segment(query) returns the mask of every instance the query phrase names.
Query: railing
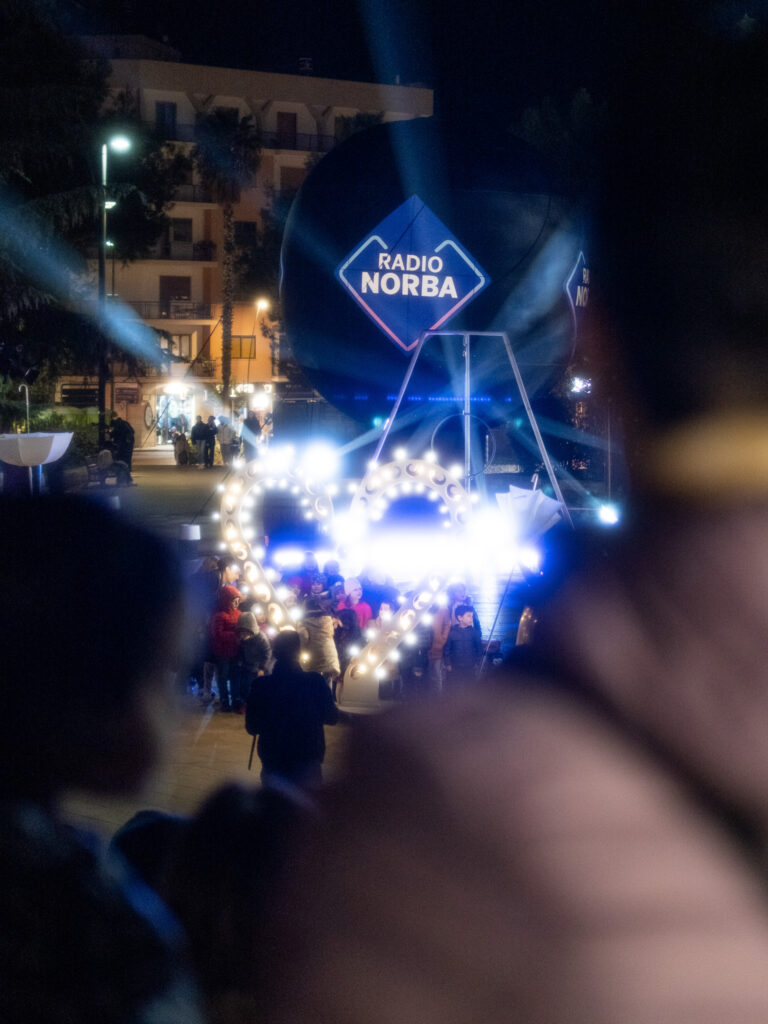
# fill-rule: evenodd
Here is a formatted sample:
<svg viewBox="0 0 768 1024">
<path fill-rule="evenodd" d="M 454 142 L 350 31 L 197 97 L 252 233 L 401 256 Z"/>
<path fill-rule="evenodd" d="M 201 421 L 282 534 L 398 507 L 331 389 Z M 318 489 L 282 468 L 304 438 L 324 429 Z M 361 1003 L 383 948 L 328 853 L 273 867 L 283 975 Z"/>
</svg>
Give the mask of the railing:
<svg viewBox="0 0 768 1024">
<path fill-rule="evenodd" d="M 174 198 L 176 201 L 212 203 L 214 201 L 210 189 L 200 184 L 181 184 L 175 189 Z"/>
<path fill-rule="evenodd" d="M 217 376 L 216 364 L 213 360 L 207 359 L 197 358 L 190 363 L 190 369 L 193 374 L 198 377 L 215 379 Z"/>
<path fill-rule="evenodd" d="M 186 300 L 142 301 L 125 300 L 126 304 L 130 307 L 144 320 L 166 319 L 171 320 L 208 320 L 213 319 L 212 308 L 209 304 Z"/>
<path fill-rule="evenodd" d="M 302 150 L 313 152 L 327 153 L 336 145 L 335 136 L 295 132 L 279 131 L 266 131 L 261 134 L 262 147 L 272 149 Z"/>
<path fill-rule="evenodd" d="M 336 138 L 332 135 L 284 131 L 261 131 L 261 141 L 263 148 L 274 149 L 299 150 L 325 153 L 330 151 L 336 144 Z M 149 127 L 166 141 L 196 142 L 195 124 L 158 125 L 150 121 Z M 199 186 L 181 186 L 181 188 L 199 188 Z M 202 198 L 197 201 L 211 201 Z"/>
<path fill-rule="evenodd" d="M 157 243 L 149 257 L 153 259 L 185 260 L 196 261 L 215 261 L 217 249 L 214 241 L 204 240 L 194 242 L 164 241 Z"/>
<path fill-rule="evenodd" d="M 216 363 L 209 359 L 198 358 L 188 362 L 163 362 L 163 364 L 140 363 L 138 367 L 138 376 L 142 378 L 159 378 L 166 377 L 181 378 L 192 375 L 198 378 L 216 379 Z M 135 365 L 131 365 L 118 361 L 111 361 L 110 366 L 110 374 L 115 377 L 126 377 L 136 372 Z"/>
</svg>

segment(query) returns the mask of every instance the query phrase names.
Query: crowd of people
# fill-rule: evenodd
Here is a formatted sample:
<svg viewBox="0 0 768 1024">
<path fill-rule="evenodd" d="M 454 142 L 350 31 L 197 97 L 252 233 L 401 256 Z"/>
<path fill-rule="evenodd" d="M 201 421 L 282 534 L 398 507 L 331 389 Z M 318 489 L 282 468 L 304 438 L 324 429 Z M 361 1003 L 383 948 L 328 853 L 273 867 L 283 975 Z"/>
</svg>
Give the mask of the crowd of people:
<svg viewBox="0 0 768 1024">
<path fill-rule="evenodd" d="M 268 442 L 272 429 L 272 417 L 270 413 L 260 414 L 255 410 L 248 410 L 245 416 L 234 423 L 230 417 L 221 414 L 217 417 L 210 415 L 204 420 L 202 415 L 197 415 L 188 435 L 184 424 L 176 424 L 171 437 L 176 464 L 181 468 L 195 463 L 201 469 L 213 468 L 217 458 L 217 445 L 222 464 L 229 465 L 240 455 L 248 462 L 257 457 L 259 446 Z"/>
<path fill-rule="evenodd" d="M 299 565 L 284 567 L 279 585 L 285 606 L 296 613 L 292 627 L 300 637 L 302 665 L 321 675 L 335 698 L 351 658 L 378 633 L 385 633 L 401 602 L 399 591 L 391 580 L 374 573 L 344 578 L 337 560 L 327 560 L 321 568 L 313 551 L 307 551 Z M 201 654 L 193 675 L 193 685 L 203 706 L 214 704 L 222 712 L 244 713 L 253 678 L 268 672 L 273 663 L 271 644 L 278 632 L 268 621 L 264 607 L 243 588 L 239 590 L 240 568 L 236 562 L 207 556 L 191 578 L 201 611 L 197 627 Z M 464 582 L 451 582 L 426 623 L 417 629 L 390 670 L 391 697 L 397 698 L 423 696 L 474 681 L 478 674 L 485 650 L 478 616 Z"/>
</svg>

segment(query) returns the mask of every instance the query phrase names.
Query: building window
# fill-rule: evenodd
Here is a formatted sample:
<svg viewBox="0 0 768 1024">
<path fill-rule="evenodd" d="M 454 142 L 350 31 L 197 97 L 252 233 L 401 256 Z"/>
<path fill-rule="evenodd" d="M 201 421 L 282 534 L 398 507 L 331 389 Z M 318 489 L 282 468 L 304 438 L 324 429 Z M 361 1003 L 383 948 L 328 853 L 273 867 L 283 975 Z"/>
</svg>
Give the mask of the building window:
<svg viewBox="0 0 768 1024">
<path fill-rule="evenodd" d="M 276 143 L 278 148 L 282 148 L 295 149 L 297 138 L 297 117 L 296 113 L 278 111 L 276 115 Z"/>
<path fill-rule="evenodd" d="M 161 275 L 159 279 L 160 316 L 171 316 L 181 312 L 179 303 L 188 303 L 191 298 L 191 277 Z"/>
<path fill-rule="evenodd" d="M 192 243 L 192 218 L 171 218 L 172 241 L 177 242 Z"/>
<path fill-rule="evenodd" d="M 232 358 L 252 359 L 256 357 L 256 335 L 244 336 L 232 335 Z"/>
<path fill-rule="evenodd" d="M 175 102 L 160 101 L 155 102 L 155 123 L 158 131 L 164 139 L 175 139 L 177 127 L 177 106 Z"/>
<path fill-rule="evenodd" d="M 191 359 L 191 334 L 174 334 L 171 336 L 172 344 L 172 350 L 173 354 L 185 359 Z"/>
</svg>

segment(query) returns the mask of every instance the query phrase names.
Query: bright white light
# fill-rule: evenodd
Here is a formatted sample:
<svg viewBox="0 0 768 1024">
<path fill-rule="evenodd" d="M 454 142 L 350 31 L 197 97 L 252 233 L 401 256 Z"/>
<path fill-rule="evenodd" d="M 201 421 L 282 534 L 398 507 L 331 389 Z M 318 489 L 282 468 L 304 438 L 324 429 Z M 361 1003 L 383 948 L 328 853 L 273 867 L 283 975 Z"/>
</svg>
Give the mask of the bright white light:
<svg viewBox="0 0 768 1024">
<path fill-rule="evenodd" d="M 618 524 L 620 517 L 619 509 L 614 504 L 602 504 L 598 510 L 598 520 L 605 525 L 612 526 Z"/>
<path fill-rule="evenodd" d="M 454 478 L 458 478 L 462 476 L 463 472 L 463 467 L 458 464 L 453 464 L 448 470 L 448 474 Z"/>
<path fill-rule="evenodd" d="M 403 460 L 407 458 L 407 450 L 403 447 L 398 447 L 394 452 L 394 457 L 398 460 Z"/>
<path fill-rule="evenodd" d="M 539 572 L 541 565 L 541 554 L 538 549 L 531 546 L 524 546 L 519 549 L 518 554 L 519 563 L 532 572 Z"/>
<path fill-rule="evenodd" d="M 287 565 L 291 566 L 298 565 L 302 562 L 304 553 L 303 549 L 296 547 L 285 547 L 277 550 L 273 556 L 274 561 L 278 566 L 283 567 Z"/>
<path fill-rule="evenodd" d="M 587 378 L 582 378 L 578 376 L 574 376 L 571 381 L 570 388 L 571 393 L 576 394 L 587 394 L 591 393 L 592 385 L 592 381 Z"/>
<path fill-rule="evenodd" d="M 131 141 L 126 135 L 116 135 L 110 139 L 108 144 L 113 151 L 118 152 L 125 152 L 131 148 Z"/>
<path fill-rule="evenodd" d="M 348 654 L 352 657 L 357 657 L 360 652 L 359 646 L 355 645 L 350 645 L 348 648 Z"/>
<path fill-rule="evenodd" d="M 220 513 L 216 512 L 212 513 L 211 518 L 214 521 L 219 521 L 220 519 Z"/>
<path fill-rule="evenodd" d="M 263 471 L 268 474 L 280 475 L 286 471 L 294 462 L 294 448 L 290 445 L 284 445 L 282 446 L 270 446 L 267 451 L 262 457 Z"/>
<path fill-rule="evenodd" d="M 339 473 L 339 459 L 338 452 L 330 445 L 320 442 L 315 442 L 306 448 L 300 459 L 300 466 L 304 473 L 316 480 L 325 481 L 332 479 Z"/>
</svg>

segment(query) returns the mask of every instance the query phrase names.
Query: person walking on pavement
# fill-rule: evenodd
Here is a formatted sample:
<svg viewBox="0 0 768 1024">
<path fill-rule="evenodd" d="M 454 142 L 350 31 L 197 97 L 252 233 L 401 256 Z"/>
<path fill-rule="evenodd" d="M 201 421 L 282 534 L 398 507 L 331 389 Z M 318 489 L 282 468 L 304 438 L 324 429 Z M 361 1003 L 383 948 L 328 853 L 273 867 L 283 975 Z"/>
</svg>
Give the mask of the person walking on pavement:
<svg viewBox="0 0 768 1024">
<path fill-rule="evenodd" d="M 130 423 L 123 419 L 117 414 L 113 414 L 111 425 L 111 438 L 115 446 L 115 460 L 123 463 L 127 466 L 129 482 L 132 482 L 132 459 L 135 440 L 135 432 Z"/>
<path fill-rule="evenodd" d="M 219 423 L 218 434 L 222 457 L 224 464 L 229 465 L 239 453 L 240 441 L 239 437 L 227 418 L 222 416 Z"/>
<path fill-rule="evenodd" d="M 202 420 L 202 416 L 198 414 L 196 421 L 191 430 L 190 439 L 195 446 L 197 455 L 197 463 L 198 467 L 202 468 L 204 464 L 206 427 Z"/>
<path fill-rule="evenodd" d="M 204 464 L 205 468 L 212 468 L 214 464 L 214 459 L 216 438 L 218 430 L 214 416 L 210 415 L 205 425 L 204 446 Z"/>
<path fill-rule="evenodd" d="M 244 419 L 242 433 L 243 451 L 246 462 L 251 461 L 256 458 L 260 436 L 262 431 L 262 427 L 257 412 L 251 408 Z"/>
<path fill-rule="evenodd" d="M 228 712 L 232 710 L 232 704 L 228 690 L 228 684 L 233 679 L 239 647 L 239 641 L 237 633 L 237 624 L 240 617 L 239 605 L 242 595 L 234 586 L 226 585 L 219 588 L 217 596 L 217 610 L 211 620 L 210 630 L 211 652 L 215 662 L 221 712 Z"/>
<path fill-rule="evenodd" d="M 322 781 L 322 764 L 325 753 L 324 725 L 337 723 L 338 713 L 329 687 L 320 673 L 303 671 L 299 664 L 301 641 L 299 634 L 292 630 L 284 630 L 277 635 L 272 646 L 275 664 L 271 675 L 254 677 L 246 708 L 246 731 L 253 736 L 258 736 L 257 752 L 262 764 L 262 783 L 281 786 L 287 783 L 303 788 L 315 786 Z"/>
</svg>

